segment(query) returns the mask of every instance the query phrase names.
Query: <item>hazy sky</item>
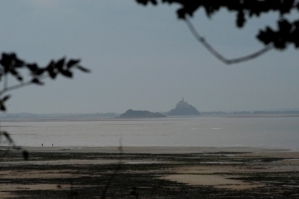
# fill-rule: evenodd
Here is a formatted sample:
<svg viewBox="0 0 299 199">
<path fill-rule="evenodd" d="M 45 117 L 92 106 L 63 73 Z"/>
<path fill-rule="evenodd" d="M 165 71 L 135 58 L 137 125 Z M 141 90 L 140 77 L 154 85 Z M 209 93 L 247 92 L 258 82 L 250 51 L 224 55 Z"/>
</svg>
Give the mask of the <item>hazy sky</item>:
<svg viewBox="0 0 299 199">
<path fill-rule="evenodd" d="M 271 110 L 299 108 L 299 51 L 294 50 L 293 45 L 283 52 L 272 51 L 257 59 L 231 66 L 226 65 L 218 61 L 199 44 L 191 34 L 184 22 L 177 19 L 175 12 L 177 6 L 169 6 L 165 5 L 156 7 L 150 6 L 146 7 L 136 4 L 134 0 L 32 0 L 20 1 L 2 0 L 0 10 L 0 46 L 1 52 L 16 52 L 19 56 L 29 62 L 37 62 L 43 65 L 47 64 L 52 58 L 57 59 L 63 56 L 82 59 L 82 64 L 93 71 L 89 74 L 77 72 L 72 80 L 61 78 L 53 82 L 48 81 L 44 87 L 32 86 L 14 91 L 8 105 L 8 112 L 59 113 L 123 112 L 130 108 L 154 111 L 167 111 L 173 108 L 182 97 L 200 111 L 216 111 Z M 276 27 L 275 22 L 278 14 L 271 14 L 259 20 L 250 20 L 242 30 L 235 28 L 235 15 L 223 11 L 208 19 L 201 10 L 193 20 L 198 31 L 216 48 L 228 57 L 233 58 L 253 52 L 263 47 L 255 38 L 258 29 L 266 24 Z"/>
</svg>

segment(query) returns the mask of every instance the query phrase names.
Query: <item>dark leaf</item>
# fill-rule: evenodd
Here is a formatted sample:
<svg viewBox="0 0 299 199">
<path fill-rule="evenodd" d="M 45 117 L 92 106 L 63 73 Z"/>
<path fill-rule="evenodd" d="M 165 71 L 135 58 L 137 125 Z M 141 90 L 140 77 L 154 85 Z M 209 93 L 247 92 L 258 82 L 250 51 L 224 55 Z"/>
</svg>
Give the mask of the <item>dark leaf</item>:
<svg viewBox="0 0 299 199">
<path fill-rule="evenodd" d="M 150 0 L 153 5 L 157 5 L 157 1 L 155 0 Z"/>
<path fill-rule="evenodd" d="M 46 69 L 48 72 L 49 76 L 53 79 L 54 79 L 56 75 L 55 75 L 57 70 L 55 68 L 55 64 L 53 60 L 48 64 L 48 67 L 47 65 Z"/>
<path fill-rule="evenodd" d="M 269 27 L 267 27 L 266 30 L 261 30 L 257 36 L 258 39 L 262 42 L 267 45 L 272 42 L 274 41 L 275 35 L 274 31 Z"/>
<path fill-rule="evenodd" d="M 19 75 L 16 76 L 16 77 L 19 81 L 23 81 L 23 78 Z"/>
<path fill-rule="evenodd" d="M 16 54 L 14 53 L 9 54 L 3 53 L 0 62 L 1 65 L 4 66 L 4 71 L 6 72 L 10 71 L 10 70 L 15 68 L 22 67 L 24 65 L 24 61 L 21 60 L 17 58 Z"/>
<path fill-rule="evenodd" d="M 65 58 L 60 59 L 55 65 L 54 63 L 55 67 L 60 71 L 64 69 L 63 68 L 65 62 Z"/>
<path fill-rule="evenodd" d="M 3 97 L 2 102 L 3 102 L 7 101 L 10 97 L 10 95 L 6 95 L 8 96 Z"/>
<path fill-rule="evenodd" d="M 54 68 L 55 64 L 55 63 L 52 59 L 47 66 L 46 69 L 47 70 L 51 69 L 49 68 Z"/>
<path fill-rule="evenodd" d="M 80 59 L 74 60 L 76 59 L 73 59 L 69 60 L 67 64 L 67 68 L 70 68 L 76 65 L 80 62 Z"/>
<path fill-rule="evenodd" d="M 57 72 L 54 72 L 54 70 L 49 70 L 48 72 L 50 77 L 53 79 L 55 79 L 57 75 Z"/>
<path fill-rule="evenodd" d="M 6 111 L 6 107 L 1 103 L 0 106 L 0 110 L 2 111 Z"/>
<path fill-rule="evenodd" d="M 177 15 L 179 19 L 185 19 L 186 15 L 185 9 L 178 9 L 177 11 Z"/>
<path fill-rule="evenodd" d="M 150 2 L 155 5 L 157 4 L 157 1 L 155 0 L 136 0 L 137 2 L 141 4 L 146 5 Z"/>
<path fill-rule="evenodd" d="M 65 70 L 60 71 L 61 74 L 69 78 L 72 78 L 73 75 L 71 71 Z"/>
<path fill-rule="evenodd" d="M 282 50 L 284 50 L 285 49 L 287 45 L 285 44 L 287 44 L 285 40 L 281 38 L 278 38 L 278 39 L 274 41 L 274 45 L 277 49 Z"/>
<path fill-rule="evenodd" d="M 11 58 L 9 54 L 3 53 L 2 54 L 2 58 L 1 56 L 0 64 L 4 67 L 4 71 L 7 72 L 9 69 L 11 61 Z"/>
<path fill-rule="evenodd" d="M 10 58 L 14 60 L 18 58 L 17 57 L 15 53 L 12 53 L 8 56 L 10 56 Z"/>
<path fill-rule="evenodd" d="M 295 48 L 299 48 L 299 36 L 298 38 L 299 32 L 299 25 L 293 32 L 291 36 L 291 40 L 295 41 L 294 42 L 294 44 Z"/>
<path fill-rule="evenodd" d="M 18 73 L 15 69 L 11 67 L 9 71 L 12 75 L 17 76 L 18 74 Z"/>
<path fill-rule="evenodd" d="M 33 72 L 37 71 L 38 67 L 36 63 L 32 63 L 34 64 L 28 64 L 26 65 L 29 70 Z"/>
<path fill-rule="evenodd" d="M 44 85 L 44 83 L 39 80 L 40 79 L 34 78 L 30 81 L 33 83 L 39 85 Z"/>
<path fill-rule="evenodd" d="M 90 71 L 90 70 L 81 66 L 77 66 L 77 68 L 83 72 L 89 73 Z"/>
<path fill-rule="evenodd" d="M 39 76 L 43 74 L 46 70 L 44 69 L 38 68 L 40 69 L 37 69 L 34 73 L 34 74 Z"/>
<path fill-rule="evenodd" d="M 246 21 L 244 14 L 243 10 L 242 12 L 241 10 L 239 13 L 238 11 L 237 18 L 237 27 L 241 28 L 242 27 L 243 27 Z"/>
<path fill-rule="evenodd" d="M 18 59 L 16 55 L 15 54 L 14 65 L 16 67 L 20 67 L 24 66 L 25 62 L 24 61 L 19 59 L 19 57 Z"/>
<path fill-rule="evenodd" d="M 288 20 L 284 19 L 280 20 L 278 23 L 279 27 L 279 31 L 282 32 L 289 33 L 292 28 L 292 26 Z"/>
</svg>

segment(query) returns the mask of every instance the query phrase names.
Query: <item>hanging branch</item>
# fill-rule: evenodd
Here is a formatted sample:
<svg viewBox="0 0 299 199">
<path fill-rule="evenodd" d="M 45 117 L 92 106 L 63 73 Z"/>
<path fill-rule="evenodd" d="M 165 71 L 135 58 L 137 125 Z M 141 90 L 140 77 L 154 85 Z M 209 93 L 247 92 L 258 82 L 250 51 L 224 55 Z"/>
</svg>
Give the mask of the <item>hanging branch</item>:
<svg viewBox="0 0 299 199">
<path fill-rule="evenodd" d="M 70 59 L 68 60 L 64 57 L 56 61 L 52 60 L 47 66 L 43 67 L 35 63 L 28 63 L 23 60 L 19 59 L 15 53 L 2 53 L 2 56 L 0 58 L 0 82 L 3 81 L 3 86 L 2 91 L 0 88 L 0 112 L 6 111 L 5 103 L 10 99 L 10 95 L 1 96 L 5 94 L 5 93 L 31 85 L 31 84 L 40 85 L 40 86 L 44 84 L 43 79 L 49 78 L 55 80 L 58 75 L 63 76 L 67 78 L 72 78 L 75 69 L 86 73 L 90 70 L 79 65 L 80 61 L 79 59 Z M 22 153 L 24 160 L 28 160 L 29 156 L 29 153 L 21 147 L 16 144 L 13 139 L 8 132 L 0 130 L 0 144 L 2 135 L 7 141 L 10 147 L 14 150 L 22 151 Z M 14 85 L 8 85 L 8 78 L 9 76 L 13 77 L 18 83 Z M 30 79 L 25 82 L 22 71 L 24 70 L 30 73 L 26 79 Z M 7 151 L 8 153 L 10 148 L 9 147 Z"/>
<path fill-rule="evenodd" d="M 32 81 L 29 81 L 15 85 L 7 87 L 7 86 L 2 90 L 0 92 L 0 96 L 7 92 L 17 89 L 33 84 Z M 4 77 L 7 78 L 7 76 Z"/>
<path fill-rule="evenodd" d="M 218 59 L 222 62 L 226 64 L 234 64 L 251 60 L 252 59 L 254 59 L 273 49 L 273 47 L 272 45 L 268 45 L 264 48 L 258 51 L 253 53 L 246 56 L 241 57 L 232 59 L 228 59 L 226 58 L 212 47 L 196 30 L 191 22 L 187 16 L 185 19 L 185 20 L 190 30 L 193 35 L 209 52 Z"/>
</svg>

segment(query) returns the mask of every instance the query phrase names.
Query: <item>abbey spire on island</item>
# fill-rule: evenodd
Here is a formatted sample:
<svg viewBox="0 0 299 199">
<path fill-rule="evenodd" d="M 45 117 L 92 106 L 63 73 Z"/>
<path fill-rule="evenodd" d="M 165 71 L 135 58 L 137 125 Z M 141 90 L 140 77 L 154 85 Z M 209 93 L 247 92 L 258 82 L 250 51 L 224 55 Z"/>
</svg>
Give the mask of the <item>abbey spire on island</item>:
<svg viewBox="0 0 299 199">
<path fill-rule="evenodd" d="M 200 115 L 200 112 L 193 106 L 185 101 L 184 102 L 184 98 L 182 96 L 182 100 L 177 103 L 175 108 L 171 110 L 167 113 L 167 115 L 172 116 L 188 116 L 188 115 L 192 116 L 196 115 Z"/>
</svg>

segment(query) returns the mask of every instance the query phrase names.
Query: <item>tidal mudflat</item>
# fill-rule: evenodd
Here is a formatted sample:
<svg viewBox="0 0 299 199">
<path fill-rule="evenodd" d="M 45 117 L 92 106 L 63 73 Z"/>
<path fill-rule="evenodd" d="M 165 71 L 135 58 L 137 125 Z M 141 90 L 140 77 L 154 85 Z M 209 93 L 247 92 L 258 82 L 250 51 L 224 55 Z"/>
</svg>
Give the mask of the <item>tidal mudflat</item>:
<svg viewBox="0 0 299 199">
<path fill-rule="evenodd" d="M 28 149 L 30 157 L 28 161 L 24 161 L 20 153 L 16 151 L 5 152 L 4 147 L 1 151 L 0 178 L 0 198 L 100 198 L 105 192 L 105 198 L 155 198 L 299 198 L 299 153 L 286 150 L 240 147 L 227 147 L 223 148 L 207 147 L 124 147 L 120 150 L 115 147 L 33 147 Z"/>
</svg>

